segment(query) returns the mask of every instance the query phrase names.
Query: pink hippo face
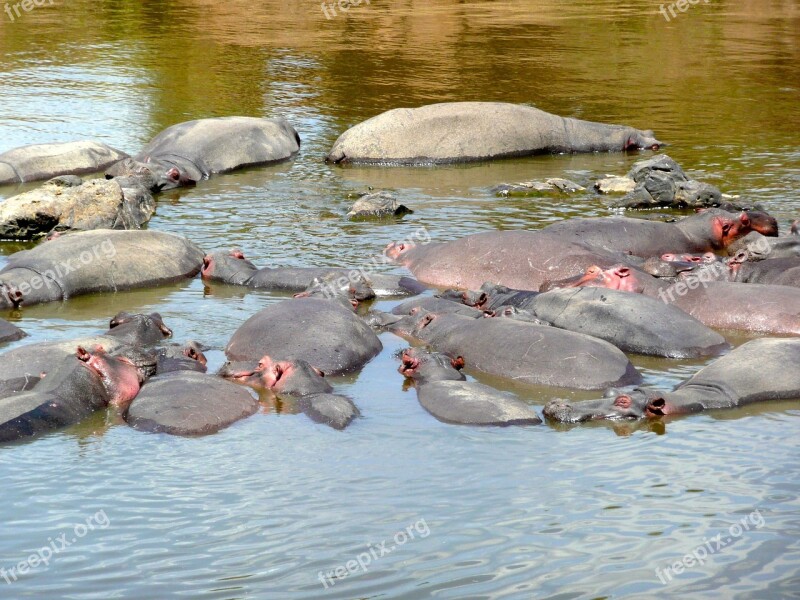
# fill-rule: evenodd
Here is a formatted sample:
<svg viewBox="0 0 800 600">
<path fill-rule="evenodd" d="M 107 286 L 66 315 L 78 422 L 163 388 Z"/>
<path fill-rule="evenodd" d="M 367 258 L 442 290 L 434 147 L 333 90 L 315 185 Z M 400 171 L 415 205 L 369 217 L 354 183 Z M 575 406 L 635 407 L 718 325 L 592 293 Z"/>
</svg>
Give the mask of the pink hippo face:
<svg viewBox="0 0 800 600">
<path fill-rule="evenodd" d="M 409 251 L 416 247 L 415 244 L 407 242 L 391 242 L 384 250 L 384 255 L 393 260 L 401 264 L 404 264 L 405 258 Z"/>
<path fill-rule="evenodd" d="M 130 360 L 124 357 L 110 356 L 102 346 L 98 346 L 91 352 L 79 346 L 76 351 L 77 358 L 86 364 L 86 366 L 99 376 L 109 396 L 109 404 L 122 409 L 126 408 L 139 392 L 142 382 L 139 370 Z"/>
<path fill-rule="evenodd" d="M 574 282 L 565 287 L 603 287 L 609 289 L 638 293 L 642 293 L 644 288 L 637 278 L 635 274 L 629 267 L 622 265 L 617 265 L 605 270 L 594 264 L 586 270 L 583 275 Z"/>
<path fill-rule="evenodd" d="M 233 249 L 227 252 L 218 252 L 204 256 L 201 271 L 201 278 L 209 280 L 229 280 L 242 271 L 249 272 L 255 270 L 255 266 L 246 259 L 242 251 L 238 249 Z"/>
</svg>

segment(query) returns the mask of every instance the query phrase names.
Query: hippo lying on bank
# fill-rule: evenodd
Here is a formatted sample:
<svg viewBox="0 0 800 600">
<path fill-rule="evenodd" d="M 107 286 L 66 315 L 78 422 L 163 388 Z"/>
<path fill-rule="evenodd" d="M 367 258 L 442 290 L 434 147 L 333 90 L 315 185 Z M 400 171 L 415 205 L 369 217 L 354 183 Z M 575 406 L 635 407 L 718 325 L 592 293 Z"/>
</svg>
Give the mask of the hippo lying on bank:
<svg viewBox="0 0 800 600">
<path fill-rule="evenodd" d="M 403 352 L 399 372 L 415 382 L 419 402 L 423 408 L 440 421 L 451 424 L 504 426 L 513 425 L 533 425 L 541 423 L 541 419 L 528 405 L 508 393 L 498 391 L 480 383 L 464 381 L 464 377 L 459 370 L 463 365 L 463 360 L 451 360 L 438 353 L 432 353 L 416 348 L 409 348 Z"/>
<path fill-rule="evenodd" d="M 462 356 L 470 369 L 508 379 L 518 384 L 531 385 L 542 385 L 580 389 L 603 389 L 613 386 L 633 384 L 641 381 L 641 376 L 621 351 L 607 342 L 581 334 L 511 319 L 495 318 L 473 318 L 452 314 L 420 313 L 391 325 L 390 331 L 407 338 L 419 340 L 452 357 Z"/>
<path fill-rule="evenodd" d="M 294 155 L 300 148 L 300 139 L 295 129 L 283 118 L 270 119 L 235 116 L 190 121 L 171 126 L 160 133 L 134 157 L 125 159 L 110 167 L 106 172 L 106 178 L 125 176 L 141 179 L 151 191 L 155 192 L 194 184 L 212 174 L 223 173 L 247 166 L 262 165 L 287 159 Z"/>
<path fill-rule="evenodd" d="M 414 165 L 455 163 L 552 153 L 622 151 L 634 149 L 657 149 L 663 144 L 653 137 L 653 131 L 644 131 L 625 126 L 610 125 L 557 116 L 529 106 L 494 102 L 455 102 L 428 105 L 413 109 L 401 108 L 388 111 L 350 128 L 337 139 L 325 160 L 336 164 L 350 163 Z"/>
<path fill-rule="evenodd" d="M 78 295 L 102 292 L 114 292 L 178 281 L 195 276 L 202 266 L 203 251 L 184 238 L 171 234 L 154 231 L 122 231 L 101 230 L 68 234 L 43 243 L 33 249 L 18 252 L 10 256 L 7 264 L 0 272 L 0 308 L 63 300 Z"/>
<path fill-rule="evenodd" d="M 408 277 L 376 274 L 367 274 L 361 271 L 336 268 L 269 267 L 259 268 L 249 261 L 239 249 L 225 252 L 217 252 L 204 256 L 201 275 L 204 280 L 244 286 L 256 289 L 263 289 L 280 292 L 297 293 L 305 291 L 317 280 L 322 281 L 323 292 L 327 291 L 330 298 L 339 294 L 339 287 L 363 284 L 373 293 L 364 298 L 355 293 L 356 299 L 363 300 L 378 296 L 406 296 L 419 293 L 426 287 Z"/>
<path fill-rule="evenodd" d="M 30 390 L 11 394 L 0 399 L 0 443 L 27 437 L 79 422 L 95 411 L 111 404 L 123 408 L 134 398 L 139 391 L 142 380 L 138 369 L 125 357 L 111 357 L 101 347 L 91 352 L 79 347 L 75 355 L 62 359 L 49 374 Z"/>
<path fill-rule="evenodd" d="M 208 435 L 227 427 L 234 423 L 255 413 L 258 408 L 258 402 L 246 388 L 217 377 L 193 371 L 182 370 L 157 376 L 148 381 L 127 411 L 124 418 L 131 427 L 141 431 L 186 436 Z"/>
<path fill-rule="evenodd" d="M 102 171 L 116 162 L 125 159 L 128 155 L 112 148 L 103 143 L 94 141 L 78 141 L 74 142 L 30 145 L 10 150 L 0 154 L 0 185 L 46 180 L 61 175 L 77 175 Z"/>
<path fill-rule="evenodd" d="M 594 287 L 563 288 L 541 293 L 512 291 L 502 287 L 485 285 L 477 298 L 481 306 L 491 306 L 495 311 L 506 305 L 528 311 L 535 317 L 555 327 L 587 335 L 607 341 L 625 352 L 673 358 L 690 358 L 719 355 L 730 347 L 723 337 L 679 309 L 644 295 Z"/>
<path fill-rule="evenodd" d="M 572 402 L 565 400 L 553 400 L 545 406 L 544 413 L 547 419 L 563 422 L 579 422 L 602 419 L 634 419 L 691 413 L 712 409 L 731 408 L 756 402 L 789 399 L 800 400 L 800 339 L 763 339 L 751 340 L 701 370 L 670 393 L 661 393 L 651 389 L 637 389 L 628 394 L 614 395 L 604 399 L 582 402 Z"/>
<path fill-rule="evenodd" d="M 331 375 L 346 373 L 358 370 L 381 351 L 382 343 L 366 323 L 352 312 L 334 301 L 315 298 L 297 298 L 272 304 L 251 317 L 234 333 L 225 350 L 228 359 L 232 361 L 258 361 L 261 357 L 268 355 L 282 360 L 301 359 Z"/>
<path fill-rule="evenodd" d="M 324 378 L 324 373 L 303 360 L 274 360 L 269 356 L 265 356 L 256 364 L 238 362 L 225 364 L 219 373 L 223 376 L 260 389 L 266 389 L 281 397 L 298 397 L 298 408 L 316 423 L 324 424 L 341 431 L 361 414 L 350 398 L 332 393 L 333 389 Z"/>
</svg>

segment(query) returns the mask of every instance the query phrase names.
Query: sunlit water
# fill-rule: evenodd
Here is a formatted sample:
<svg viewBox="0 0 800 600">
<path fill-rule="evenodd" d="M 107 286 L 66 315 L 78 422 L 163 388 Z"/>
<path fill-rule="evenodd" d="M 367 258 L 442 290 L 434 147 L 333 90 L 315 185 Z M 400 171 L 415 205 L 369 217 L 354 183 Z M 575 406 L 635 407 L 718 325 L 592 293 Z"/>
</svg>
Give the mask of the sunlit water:
<svg viewBox="0 0 800 600">
<path fill-rule="evenodd" d="M 138 433 L 105 413 L 71 429 L 0 448 L 0 568 L 8 570 L 64 534 L 69 546 L 9 584 L 0 576 L 0 598 L 520 598 L 676 597 L 800 598 L 800 512 L 797 470 L 800 409 L 790 401 L 643 425 L 477 429 L 443 425 L 424 412 L 395 369 L 404 341 L 385 333 L 384 351 L 358 375 L 335 380 L 337 389 L 353 398 L 364 416 L 343 433 L 312 423 L 290 404 L 265 403 L 263 411 L 210 438 L 188 439 Z M 489 229 L 534 228 L 563 217 L 610 214 L 603 199 L 588 191 L 568 198 L 495 198 L 488 189 L 499 183 L 562 176 L 585 185 L 604 173 L 624 173 L 639 155 L 555 156 L 463 167 L 417 169 L 333 168 L 320 160 L 345 128 L 391 107 L 467 99 L 524 102 L 564 115 L 652 128 L 690 175 L 767 206 L 785 226 L 800 213 L 799 9 L 793 1 L 700 2 L 668 22 L 658 14 L 659 4 L 628 1 L 371 2 L 327 20 L 318 2 L 109 2 L 66 0 L 31 10 L 12 22 L 0 11 L 0 151 L 24 144 L 94 137 L 132 153 L 161 129 L 178 121 L 229 114 L 286 115 L 301 133 L 304 147 L 289 164 L 217 177 L 191 190 L 162 195 L 151 228 L 184 234 L 208 251 L 238 246 L 259 265 L 362 265 L 391 241 L 407 238 L 423 226 L 436 241 Z M 222 364 L 222 349 L 237 325 L 278 296 L 217 285 L 207 288 L 198 280 L 163 288 L 84 298 L 3 314 L 31 334 L 22 343 L 76 337 L 100 330 L 118 310 L 161 312 L 179 340 L 197 339 L 211 346 L 210 367 Z M 390 223 L 352 223 L 343 219 L 353 194 L 369 187 L 394 190 L 415 213 Z M 702 363 L 631 358 L 651 384 L 669 388 L 695 373 Z M 324 576 L 384 543 L 394 549 L 344 579 Z M 664 569 L 704 546 L 715 549 L 701 564 L 667 577 Z M 108 519 L 79 537 L 74 527 L 101 512 Z M 544 390 L 525 398 L 538 409 L 557 392 Z M 410 526 L 415 537 L 400 545 L 393 536 Z M 24 246 L 3 243 L 0 254 L 8 255 Z M 720 533 L 725 547 L 706 546 Z M 730 533 L 743 518 L 748 529 Z"/>
</svg>

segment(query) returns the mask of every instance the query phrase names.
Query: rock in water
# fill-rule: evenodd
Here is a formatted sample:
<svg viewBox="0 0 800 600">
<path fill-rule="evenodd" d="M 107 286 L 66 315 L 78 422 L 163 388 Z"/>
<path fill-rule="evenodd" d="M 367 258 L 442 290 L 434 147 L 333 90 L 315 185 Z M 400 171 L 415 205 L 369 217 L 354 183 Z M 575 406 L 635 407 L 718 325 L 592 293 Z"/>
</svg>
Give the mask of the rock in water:
<svg viewBox="0 0 800 600">
<path fill-rule="evenodd" d="M 399 202 L 395 196 L 385 191 L 380 192 L 365 194 L 354 203 L 347 215 L 348 218 L 353 219 L 381 218 L 393 216 L 400 216 L 414 212 L 407 207 Z"/>
<path fill-rule="evenodd" d="M 84 182 L 73 175 L 53 178 L 38 188 L 7 199 L 0 204 L 0 238 L 11 240 L 28 240 L 42 237 L 54 230 L 60 231 L 104 229 L 138 229 L 149 220 L 155 209 L 155 204 L 151 195 L 142 188 L 122 188 L 119 182 L 96 179 Z"/>
</svg>

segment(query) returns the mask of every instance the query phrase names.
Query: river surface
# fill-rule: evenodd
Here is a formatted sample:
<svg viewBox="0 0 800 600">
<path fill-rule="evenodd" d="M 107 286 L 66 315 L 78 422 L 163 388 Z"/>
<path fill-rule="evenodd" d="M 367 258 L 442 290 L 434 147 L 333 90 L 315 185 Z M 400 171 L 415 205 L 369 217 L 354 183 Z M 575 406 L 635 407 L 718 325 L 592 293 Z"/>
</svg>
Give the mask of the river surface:
<svg viewBox="0 0 800 600">
<path fill-rule="evenodd" d="M 488 429 L 445 426 L 425 413 L 396 370 L 403 340 L 384 334 L 385 350 L 358 375 L 335 379 L 337 389 L 353 398 L 364 416 L 343 433 L 312 423 L 290 404 L 264 400 L 262 412 L 210 437 L 189 439 L 139 433 L 107 414 L 30 442 L 0 446 L 0 598 L 410 599 L 741 598 L 800 598 L 800 405 L 786 402 L 646 424 Z M 150 228 L 184 234 L 208 251 L 239 246 L 257 265 L 363 265 L 391 241 L 407 238 L 423 226 L 436 242 L 483 230 L 532 228 L 575 215 L 610 215 L 605 199 L 587 191 L 568 198 L 497 198 L 489 190 L 494 184 L 564 176 L 586 185 L 605 173 L 623 174 L 644 153 L 544 157 L 442 168 L 337 168 L 321 162 L 333 141 L 345 128 L 390 108 L 441 101 L 488 100 L 528 103 L 559 115 L 652 128 L 690 175 L 768 207 L 785 227 L 800 211 L 800 9 L 794 0 L 704 0 L 665 20 L 656 1 L 537 1 L 373 0 L 327 15 L 317 1 L 152 1 L 56 0 L 13 18 L 0 11 L 0 151 L 25 144 L 94 137 L 133 153 L 164 127 L 190 119 L 237 114 L 287 117 L 299 131 L 304 145 L 294 161 L 219 177 L 188 190 L 161 195 Z M 179 341 L 196 338 L 208 345 L 211 369 L 223 363 L 222 349 L 239 323 L 279 296 L 194 281 L 124 294 L 87 297 L 0 315 L 21 325 L 31 336 L 14 345 L 97 333 L 118 310 L 161 313 Z M 343 219 L 352 197 L 370 187 L 394 190 L 415 213 L 390 223 L 352 223 Z M 650 384 L 670 388 L 699 370 L 702 362 L 632 359 Z M 57 548 L 48 564 L 3 580 L 8 571 L 43 547 Z M 524 396 L 537 410 L 559 391 L 544 389 Z M 698 558 L 686 570 L 664 572 L 689 553 Z M 0 259 L 22 248 L 5 242 Z M 20 191 L 2 187 L 0 198 Z"/>
</svg>

